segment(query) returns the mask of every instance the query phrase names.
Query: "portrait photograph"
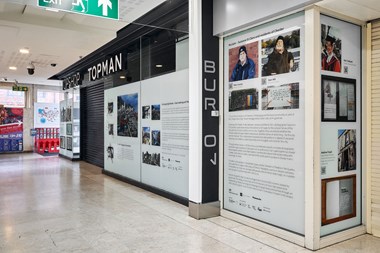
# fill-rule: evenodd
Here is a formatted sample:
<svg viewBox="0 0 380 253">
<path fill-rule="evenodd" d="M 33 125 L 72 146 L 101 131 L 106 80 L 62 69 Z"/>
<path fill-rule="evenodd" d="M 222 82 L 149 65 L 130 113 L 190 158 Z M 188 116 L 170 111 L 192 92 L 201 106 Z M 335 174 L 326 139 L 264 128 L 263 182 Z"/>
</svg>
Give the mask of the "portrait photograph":
<svg viewBox="0 0 380 253">
<path fill-rule="evenodd" d="M 261 53 L 262 57 L 261 59 L 262 75 L 263 77 L 299 71 L 300 67 L 300 29 L 299 29 L 288 32 L 261 41 Z"/>
<path fill-rule="evenodd" d="M 321 70 L 337 72 L 341 73 L 341 56 L 342 54 L 341 50 L 342 46 L 342 42 L 340 38 L 340 30 L 337 28 L 329 25 L 321 24 Z"/>
<path fill-rule="evenodd" d="M 151 109 L 150 105 L 146 106 L 142 106 L 142 119 L 150 119 L 151 115 Z"/>
<path fill-rule="evenodd" d="M 230 82 L 243 80 L 250 79 L 258 77 L 258 40 L 250 43 L 233 48 L 229 49 L 229 80 Z"/>
</svg>

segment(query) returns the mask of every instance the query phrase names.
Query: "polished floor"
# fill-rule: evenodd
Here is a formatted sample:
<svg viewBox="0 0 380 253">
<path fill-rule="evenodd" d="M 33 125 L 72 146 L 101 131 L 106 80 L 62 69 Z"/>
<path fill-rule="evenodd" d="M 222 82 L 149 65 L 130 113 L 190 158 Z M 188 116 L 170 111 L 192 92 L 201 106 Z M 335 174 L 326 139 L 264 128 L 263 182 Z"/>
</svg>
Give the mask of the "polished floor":
<svg viewBox="0 0 380 253">
<path fill-rule="evenodd" d="M 110 253 L 127 252 L 229 252 L 273 252 L 277 253 L 284 252 L 295 253 L 312 252 L 293 244 L 221 217 L 202 220 L 196 220 L 188 216 L 187 207 L 101 174 L 101 170 L 97 167 L 81 162 L 72 162 L 56 157 L 44 157 L 31 153 L 19 155 L 0 155 L 0 253 L 17 252 L 37 253 L 52 252 L 106 252 Z M 380 238 L 364 235 L 318 251 L 322 253 L 331 252 L 380 252 Z"/>
</svg>

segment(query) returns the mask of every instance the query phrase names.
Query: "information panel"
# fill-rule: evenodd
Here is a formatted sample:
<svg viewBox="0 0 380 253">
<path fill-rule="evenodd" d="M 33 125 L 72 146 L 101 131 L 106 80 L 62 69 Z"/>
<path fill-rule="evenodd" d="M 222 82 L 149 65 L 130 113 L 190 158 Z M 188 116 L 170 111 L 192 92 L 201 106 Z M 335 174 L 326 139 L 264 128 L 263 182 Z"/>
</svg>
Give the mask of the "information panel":
<svg viewBox="0 0 380 253">
<path fill-rule="evenodd" d="M 361 224 L 361 94 L 361 27 L 356 25 L 329 17 L 321 15 L 321 119 L 321 197 L 322 203 L 321 216 L 321 236 L 326 235 Z"/>
<path fill-rule="evenodd" d="M 224 128 L 224 209 L 244 215 L 300 234 L 304 234 L 304 142 L 305 138 L 304 119 L 304 78 L 304 16 L 302 12 L 226 38 L 224 44 L 225 77 L 224 98 L 225 117 Z"/>
</svg>

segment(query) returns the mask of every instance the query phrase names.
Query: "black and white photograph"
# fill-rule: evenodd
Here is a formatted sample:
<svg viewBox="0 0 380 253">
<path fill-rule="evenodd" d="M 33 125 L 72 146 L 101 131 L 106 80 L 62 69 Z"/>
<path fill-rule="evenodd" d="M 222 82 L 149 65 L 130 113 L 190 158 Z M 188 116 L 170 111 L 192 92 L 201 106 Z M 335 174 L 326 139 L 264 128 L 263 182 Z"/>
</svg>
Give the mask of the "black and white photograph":
<svg viewBox="0 0 380 253">
<path fill-rule="evenodd" d="M 152 116 L 151 114 L 151 119 L 154 120 L 160 120 L 160 104 L 156 104 L 158 105 L 152 105 L 151 108 Z"/>
<path fill-rule="evenodd" d="M 72 137 L 67 137 L 66 140 L 66 149 L 70 151 L 72 151 L 72 147 L 73 149 L 72 144 Z"/>
<path fill-rule="evenodd" d="M 108 102 L 108 114 L 112 114 L 113 112 L 114 103 L 112 102 Z"/>
<path fill-rule="evenodd" d="M 110 145 L 108 146 L 106 152 L 107 150 L 107 158 L 111 159 L 111 161 L 113 161 L 114 155 L 114 149 L 112 145 Z"/>
<path fill-rule="evenodd" d="M 147 151 L 143 152 L 142 153 L 142 161 L 143 163 L 151 165 L 160 167 L 160 153 L 150 153 Z"/>
<path fill-rule="evenodd" d="M 330 224 L 352 218 L 356 216 L 356 174 L 347 176 L 325 179 L 322 180 L 322 226 Z"/>
<path fill-rule="evenodd" d="M 114 135 L 114 124 L 108 124 L 108 134 L 110 135 Z"/>
<path fill-rule="evenodd" d="M 262 40 L 261 44 L 262 56 L 261 60 L 262 70 L 262 77 L 288 73 L 292 72 L 299 71 L 300 67 L 299 65 L 300 61 L 300 30 L 299 29 L 288 32 L 266 39 Z"/>
<path fill-rule="evenodd" d="M 229 112 L 245 110 L 258 109 L 258 90 L 253 88 L 251 89 L 236 90 L 231 92 L 230 91 L 229 102 Z"/>
<path fill-rule="evenodd" d="M 342 129 L 338 130 L 338 172 L 342 172 L 347 171 L 356 170 L 356 130 L 354 129 Z"/>
<path fill-rule="evenodd" d="M 299 109 L 299 83 L 292 83 L 290 84 L 286 84 L 278 86 L 269 86 L 262 90 L 262 96 L 261 94 L 262 100 L 261 99 L 262 106 L 262 110 L 270 110 L 293 109 Z"/>
<path fill-rule="evenodd" d="M 137 92 L 132 94 L 129 94 L 117 97 L 118 102 L 117 123 L 117 136 L 134 137 L 138 137 L 138 96 Z"/>
<path fill-rule="evenodd" d="M 150 119 L 151 115 L 151 108 L 148 104 L 148 106 L 142 106 L 142 119 Z"/>
<path fill-rule="evenodd" d="M 321 92 L 322 104 L 322 121 L 352 122 L 356 122 L 356 80 L 352 79 L 329 76 L 323 75 L 322 78 Z"/>
<path fill-rule="evenodd" d="M 142 144 L 150 145 L 150 127 L 142 127 Z"/>
<path fill-rule="evenodd" d="M 155 146 L 160 146 L 160 130 L 152 130 L 152 145 Z"/>
</svg>

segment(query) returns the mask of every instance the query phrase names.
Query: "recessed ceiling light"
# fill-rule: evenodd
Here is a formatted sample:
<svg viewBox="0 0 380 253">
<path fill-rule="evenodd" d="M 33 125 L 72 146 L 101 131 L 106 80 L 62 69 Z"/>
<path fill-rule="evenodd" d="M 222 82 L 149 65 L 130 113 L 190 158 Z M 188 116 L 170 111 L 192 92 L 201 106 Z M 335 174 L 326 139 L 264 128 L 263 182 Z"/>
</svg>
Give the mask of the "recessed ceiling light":
<svg viewBox="0 0 380 253">
<path fill-rule="evenodd" d="M 162 64 L 158 64 L 157 63 L 156 68 L 162 68 L 164 66 Z"/>
<path fill-rule="evenodd" d="M 19 50 L 20 53 L 25 54 L 29 54 L 29 49 L 27 48 L 23 48 Z"/>
<path fill-rule="evenodd" d="M 54 8 L 50 8 L 49 7 L 45 8 L 45 10 L 53 12 L 59 12 L 59 10 Z"/>
<path fill-rule="evenodd" d="M 122 75 L 121 74 L 120 79 L 125 79 L 126 77 Z"/>
<path fill-rule="evenodd" d="M 9 69 L 12 70 L 17 70 L 17 67 L 13 66 L 10 66 Z"/>
</svg>

